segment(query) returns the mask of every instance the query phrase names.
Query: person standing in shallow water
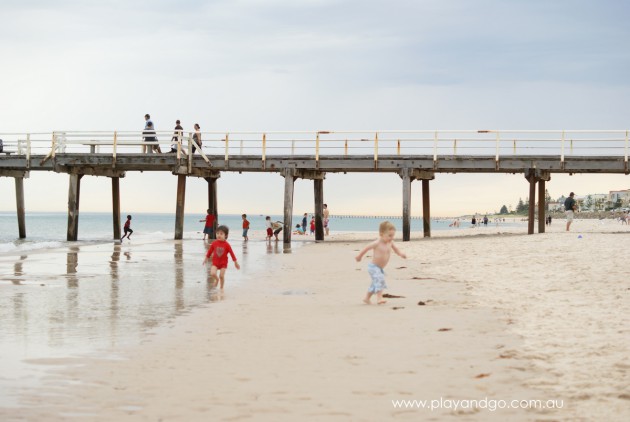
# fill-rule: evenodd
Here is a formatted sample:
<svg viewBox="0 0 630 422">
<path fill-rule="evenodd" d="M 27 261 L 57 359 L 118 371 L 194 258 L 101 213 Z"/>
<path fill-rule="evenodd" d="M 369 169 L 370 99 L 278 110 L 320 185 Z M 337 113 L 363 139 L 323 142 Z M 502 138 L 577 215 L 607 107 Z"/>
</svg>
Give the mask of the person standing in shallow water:
<svg viewBox="0 0 630 422">
<path fill-rule="evenodd" d="M 204 235 L 203 240 L 206 240 L 206 235 L 210 241 L 213 237 L 214 231 L 214 225 L 216 218 L 211 212 L 211 209 L 207 209 L 207 216 L 203 219 L 199 220 L 199 222 L 205 222 L 204 229 L 203 231 Z"/>
<path fill-rule="evenodd" d="M 126 236 L 130 241 L 130 237 L 133 232 L 133 231 L 130 227 L 131 219 L 132 221 L 132 217 L 131 215 L 127 215 L 127 219 L 124 225 L 124 235 L 120 238 L 121 243 Z"/>
<path fill-rule="evenodd" d="M 202 265 L 207 264 L 207 260 L 211 260 L 211 273 L 209 281 L 213 283 L 213 287 L 217 287 L 220 281 L 220 289 L 223 290 L 225 279 L 225 275 L 228 265 L 228 254 L 230 255 L 237 270 L 241 268 L 230 245 L 227 241 L 229 230 L 227 226 L 222 225 L 218 227 L 216 232 L 217 238 L 209 247 Z"/>
<path fill-rule="evenodd" d="M 329 236 L 329 212 L 327 204 L 323 204 L 323 224 L 325 232 L 325 235 Z"/>
</svg>

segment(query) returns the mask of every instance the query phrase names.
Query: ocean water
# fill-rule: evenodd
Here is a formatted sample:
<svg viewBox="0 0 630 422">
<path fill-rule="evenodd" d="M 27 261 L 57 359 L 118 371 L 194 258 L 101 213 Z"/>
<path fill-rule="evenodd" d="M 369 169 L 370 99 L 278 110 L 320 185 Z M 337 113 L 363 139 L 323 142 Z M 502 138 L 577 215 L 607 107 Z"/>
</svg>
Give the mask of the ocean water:
<svg viewBox="0 0 630 422">
<path fill-rule="evenodd" d="M 58 247 L 66 245 L 67 216 L 66 212 L 34 212 L 26 214 L 26 239 L 19 240 L 16 212 L 0 212 L 0 253 L 15 252 Z M 133 237 L 137 239 L 172 240 L 174 235 L 175 214 L 137 213 L 133 217 L 131 226 L 134 231 Z M 110 213 L 81 212 L 79 219 L 79 244 L 107 242 L 113 238 L 112 217 Z M 331 217 L 329 224 L 330 232 L 377 232 L 379 224 L 385 219 L 391 221 L 398 231 L 402 231 L 402 219 L 398 217 Z M 184 239 L 192 239 L 202 236 L 204 223 L 199 221 L 206 217 L 202 214 L 190 214 L 185 216 L 184 225 Z M 231 229 L 230 241 L 241 241 L 242 216 L 233 214 L 219 214 L 219 223 L 226 225 Z M 251 232 L 265 231 L 265 214 L 248 215 Z M 431 225 L 431 230 L 450 230 L 449 225 L 454 219 L 434 219 Z M 423 228 L 422 218 L 414 217 L 411 221 L 411 232 L 421 232 Z M 302 222 L 302 216 L 295 215 L 293 219 L 293 226 Z M 461 219 L 461 228 L 470 227 L 470 221 Z M 519 223 L 501 222 L 501 226 L 513 226 Z M 283 220 L 281 215 L 271 215 L 272 220 Z M 121 228 L 124 223 L 126 215 L 122 215 Z M 310 224 L 310 214 L 307 222 Z M 493 226 L 492 221 L 488 226 Z"/>
</svg>

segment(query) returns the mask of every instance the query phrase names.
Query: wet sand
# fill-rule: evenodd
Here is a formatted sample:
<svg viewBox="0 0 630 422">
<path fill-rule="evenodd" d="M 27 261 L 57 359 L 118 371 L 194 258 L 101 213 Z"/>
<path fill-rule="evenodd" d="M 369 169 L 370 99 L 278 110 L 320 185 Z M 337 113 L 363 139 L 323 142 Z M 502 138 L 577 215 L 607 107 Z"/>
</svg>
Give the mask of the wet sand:
<svg viewBox="0 0 630 422">
<path fill-rule="evenodd" d="M 288 254 L 268 255 L 263 269 L 241 283 L 227 284 L 224 294 L 212 294 L 213 302 L 151 329 L 138 345 L 115 348 L 115 359 L 107 355 L 69 357 L 60 361 L 38 361 L 48 370 L 39 385 L 22 389 L 18 409 L 0 408 L 1 420 L 296 420 L 627 420 L 630 416 L 630 366 L 627 362 L 630 334 L 630 292 L 625 249 L 630 229 L 613 222 L 575 221 L 572 232 L 564 233 L 564 224 L 558 220 L 547 234 L 531 236 L 509 233 L 499 228 L 468 229 L 436 234 L 434 239 L 399 243 L 410 259 L 391 258 L 387 272 L 388 293 L 405 297 L 389 299 L 385 306 L 365 305 L 360 302 L 369 284 L 365 260 L 359 264 L 352 259 L 371 235 L 336 235 L 326 242 L 306 245 Z M 396 408 L 391 400 L 484 400 L 556 400 L 562 409 L 440 409 Z M 266 247 L 264 242 L 250 242 L 249 249 Z"/>
</svg>

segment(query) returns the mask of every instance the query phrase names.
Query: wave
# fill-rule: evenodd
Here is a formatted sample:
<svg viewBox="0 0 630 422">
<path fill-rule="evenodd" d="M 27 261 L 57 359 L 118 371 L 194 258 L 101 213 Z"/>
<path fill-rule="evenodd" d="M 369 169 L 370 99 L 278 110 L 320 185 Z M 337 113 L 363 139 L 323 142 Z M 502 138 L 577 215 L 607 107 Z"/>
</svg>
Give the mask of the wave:
<svg viewBox="0 0 630 422">
<path fill-rule="evenodd" d="M 25 251 L 29 251 L 41 249 L 51 249 L 58 248 L 64 245 L 64 242 L 58 241 L 20 241 L 14 242 L 0 243 L 0 253 L 8 253 Z"/>
</svg>

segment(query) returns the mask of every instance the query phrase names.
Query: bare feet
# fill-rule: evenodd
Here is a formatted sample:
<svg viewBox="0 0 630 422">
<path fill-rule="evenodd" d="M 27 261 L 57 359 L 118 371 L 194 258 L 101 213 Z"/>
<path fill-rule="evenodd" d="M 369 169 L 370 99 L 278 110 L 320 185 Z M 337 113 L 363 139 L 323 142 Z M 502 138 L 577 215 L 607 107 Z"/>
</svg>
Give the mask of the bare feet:
<svg viewBox="0 0 630 422">
<path fill-rule="evenodd" d="M 363 302 L 366 304 L 371 305 L 371 301 L 367 299 L 363 299 Z"/>
<path fill-rule="evenodd" d="M 387 303 L 387 301 L 385 300 L 380 300 L 376 303 L 379 305 Z"/>
</svg>

